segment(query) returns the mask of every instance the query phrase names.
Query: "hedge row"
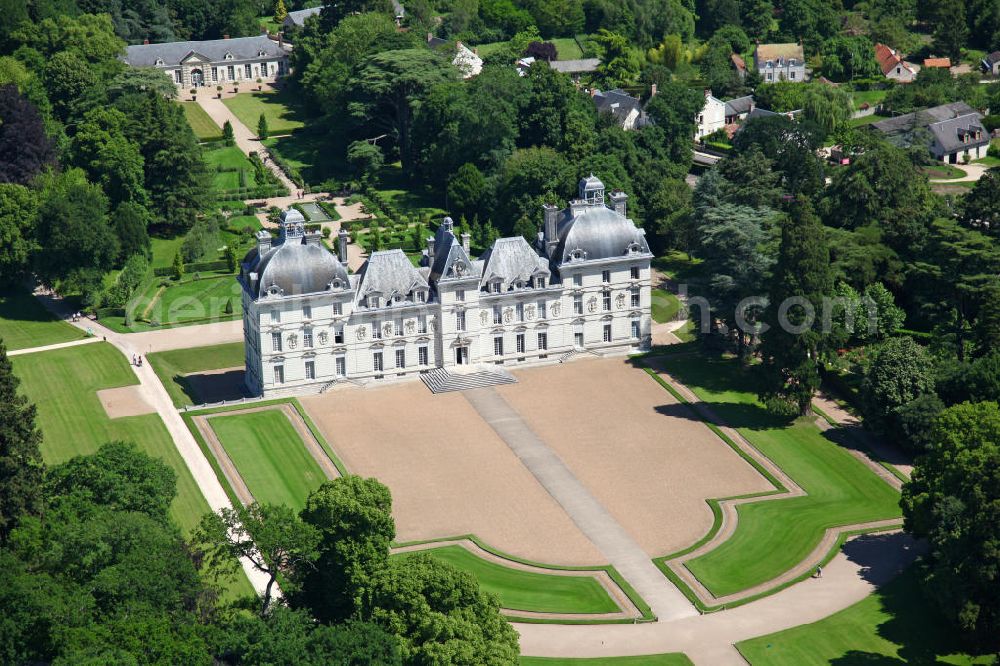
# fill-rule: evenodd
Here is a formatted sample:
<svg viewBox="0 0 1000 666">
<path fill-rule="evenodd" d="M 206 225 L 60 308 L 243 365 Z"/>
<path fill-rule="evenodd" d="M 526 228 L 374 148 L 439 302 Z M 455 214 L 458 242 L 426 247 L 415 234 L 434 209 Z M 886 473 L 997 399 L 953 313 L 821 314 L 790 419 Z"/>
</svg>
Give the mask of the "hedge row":
<svg viewBox="0 0 1000 666">
<path fill-rule="evenodd" d="M 228 269 L 228 263 L 224 260 L 215 260 L 217 261 L 199 262 L 194 262 L 189 264 L 185 264 L 184 269 L 185 273 L 192 272 L 204 272 L 224 270 Z M 154 276 L 159 277 L 169 276 L 173 275 L 173 267 L 160 267 L 153 270 Z"/>
</svg>

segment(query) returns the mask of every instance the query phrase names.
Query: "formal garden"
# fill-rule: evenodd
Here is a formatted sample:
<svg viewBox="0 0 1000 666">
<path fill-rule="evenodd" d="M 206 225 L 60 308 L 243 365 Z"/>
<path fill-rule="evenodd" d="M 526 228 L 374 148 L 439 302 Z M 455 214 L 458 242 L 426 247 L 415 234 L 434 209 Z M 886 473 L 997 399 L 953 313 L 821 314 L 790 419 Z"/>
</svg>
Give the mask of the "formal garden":
<svg viewBox="0 0 1000 666">
<path fill-rule="evenodd" d="M 828 529 L 900 518 L 899 493 L 856 458 L 838 442 L 820 429 L 813 414 L 790 421 L 770 414 L 758 401 L 751 375 L 739 367 L 739 360 L 702 355 L 670 355 L 652 360 L 653 367 L 660 367 L 691 390 L 724 423 L 736 428 L 760 453 L 767 457 L 807 493 L 803 496 L 739 504 L 737 530 L 716 548 L 683 564 L 716 598 L 731 595 L 775 579 L 798 564 L 814 550 Z M 669 556 L 657 561 L 662 565 L 673 558 Z"/>
</svg>

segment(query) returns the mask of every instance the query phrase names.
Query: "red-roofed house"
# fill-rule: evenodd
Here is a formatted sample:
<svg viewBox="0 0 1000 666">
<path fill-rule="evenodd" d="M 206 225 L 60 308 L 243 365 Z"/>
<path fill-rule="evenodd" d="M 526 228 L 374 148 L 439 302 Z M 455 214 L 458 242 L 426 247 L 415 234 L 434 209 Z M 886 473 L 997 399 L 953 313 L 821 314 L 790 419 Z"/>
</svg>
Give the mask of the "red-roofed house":
<svg viewBox="0 0 1000 666">
<path fill-rule="evenodd" d="M 951 65 L 950 58 L 944 57 L 938 58 L 928 58 L 924 60 L 923 66 L 929 68 L 946 68 L 950 69 Z"/>
<path fill-rule="evenodd" d="M 883 44 L 879 43 L 875 45 L 875 56 L 884 75 L 888 78 L 903 83 L 912 82 L 916 77 L 919 67 L 911 63 L 905 62 L 895 50 Z"/>
</svg>

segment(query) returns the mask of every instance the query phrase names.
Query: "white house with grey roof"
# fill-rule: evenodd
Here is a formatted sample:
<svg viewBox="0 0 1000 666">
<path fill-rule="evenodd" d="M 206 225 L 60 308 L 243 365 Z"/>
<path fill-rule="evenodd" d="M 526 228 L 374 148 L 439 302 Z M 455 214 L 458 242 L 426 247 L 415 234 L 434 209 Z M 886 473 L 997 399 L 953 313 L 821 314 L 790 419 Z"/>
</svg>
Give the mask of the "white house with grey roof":
<svg viewBox="0 0 1000 666">
<path fill-rule="evenodd" d="M 956 102 L 926 109 L 872 123 L 869 129 L 881 132 L 892 143 L 905 147 L 920 145 L 925 146 L 935 159 L 954 164 L 963 161 L 978 159 L 986 156 L 990 142 L 990 136 L 982 124 L 982 115 L 964 102 Z"/>
<path fill-rule="evenodd" d="M 419 267 L 400 250 L 373 252 L 356 274 L 346 271 L 347 233 L 338 235 L 338 256 L 324 247 L 320 235 L 305 232 L 303 215 L 292 209 L 282 215 L 280 236 L 258 231 L 257 246 L 243 259 L 239 280 L 242 286 L 247 388 L 252 394 L 268 396 L 322 390 L 342 382 L 362 382 L 562 360 L 578 352 L 621 353 L 647 348 L 650 343 L 650 252 L 643 232 L 626 215 L 626 194 L 616 191 L 606 195 L 600 179 L 591 176 L 580 181 L 578 198 L 565 207 L 543 206 L 542 227 L 534 246 L 521 237 L 497 239 L 478 259 L 471 258 L 468 234 L 456 235 L 451 218 L 445 218 L 423 252 Z"/>
<path fill-rule="evenodd" d="M 153 67 L 163 70 L 178 87 L 187 88 L 261 80 L 267 82 L 272 82 L 288 73 L 288 53 L 283 46 L 263 35 L 253 37 L 200 41 L 173 42 L 157 44 L 129 45 L 124 61 L 132 67 Z"/>
</svg>

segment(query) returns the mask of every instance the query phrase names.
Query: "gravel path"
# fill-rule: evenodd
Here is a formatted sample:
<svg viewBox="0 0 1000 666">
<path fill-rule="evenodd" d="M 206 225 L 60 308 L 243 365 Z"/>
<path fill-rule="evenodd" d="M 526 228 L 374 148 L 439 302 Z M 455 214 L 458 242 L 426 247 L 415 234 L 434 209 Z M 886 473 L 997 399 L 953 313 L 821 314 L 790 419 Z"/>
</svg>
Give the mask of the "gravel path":
<svg viewBox="0 0 1000 666">
<path fill-rule="evenodd" d="M 81 339 L 60 343 L 56 343 L 39 347 L 25 348 L 15 350 L 11 350 L 6 353 L 8 357 L 47 351 L 88 344 L 100 341 L 100 338 L 94 337 L 86 337 Z"/>
</svg>

